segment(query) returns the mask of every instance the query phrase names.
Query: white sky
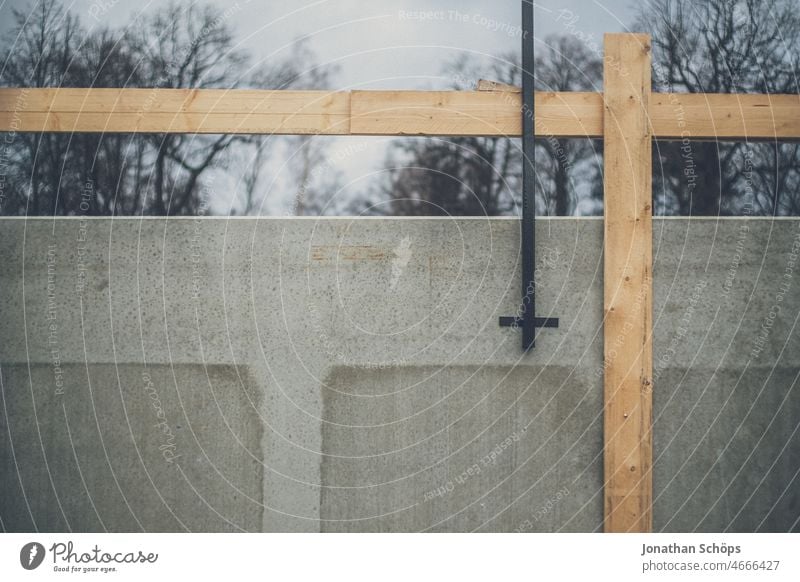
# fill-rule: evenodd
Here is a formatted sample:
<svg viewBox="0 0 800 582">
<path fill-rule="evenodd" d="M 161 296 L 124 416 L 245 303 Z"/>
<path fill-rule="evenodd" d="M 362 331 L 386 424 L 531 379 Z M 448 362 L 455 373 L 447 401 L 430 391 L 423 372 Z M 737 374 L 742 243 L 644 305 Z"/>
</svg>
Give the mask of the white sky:
<svg viewBox="0 0 800 582">
<path fill-rule="evenodd" d="M 345 88 L 434 88 L 448 85 L 439 75 L 442 64 L 452 56 L 466 53 L 487 55 L 520 50 L 520 0 L 213 0 L 226 13 L 230 24 L 239 33 L 240 43 L 258 59 L 287 55 L 293 41 L 307 36 L 322 63 L 337 63 L 341 69 L 338 86 Z M 603 32 L 622 31 L 632 18 L 632 0 L 536 0 L 535 9 L 537 40 L 551 33 L 572 33 L 601 45 Z M 135 3 L 128 0 L 63 0 L 86 26 L 110 25 L 120 27 L 132 24 L 137 14 L 150 12 L 169 1 L 151 0 Z M 37 0 L 0 0 L 0 27 L 10 21 L 11 7 L 23 9 Z"/>
</svg>

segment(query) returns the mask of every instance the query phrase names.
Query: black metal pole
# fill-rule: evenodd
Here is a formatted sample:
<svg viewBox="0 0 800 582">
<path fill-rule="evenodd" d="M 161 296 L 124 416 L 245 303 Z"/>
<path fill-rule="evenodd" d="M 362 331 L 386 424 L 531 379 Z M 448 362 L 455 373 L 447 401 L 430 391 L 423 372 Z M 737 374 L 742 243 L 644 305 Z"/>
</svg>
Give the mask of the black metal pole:
<svg viewBox="0 0 800 582">
<path fill-rule="evenodd" d="M 534 14 L 532 0 L 522 0 L 522 130 L 523 162 L 521 240 L 522 272 L 522 302 L 518 316 L 501 316 L 498 323 L 502 327 L 513 327 L 522 329 L 522 347 L 525 352 L 534 347 L 536 327 L 558 328 L 559 318 L 539 318 L 535 316 L 535 173 L 534 74 L 534 41 L 533 36 Z"/>
<path fill-rule="evenodd" d="M 522 0 L 522 94 L 523 98 L 522 119 L 523 170 L 522 185 L 522 270 L 522 349 L 526 351 L 534 347 L 535 330 L 535 179 L 534 104 L 534 41 L 533 37 L 534 13 L 532 0 Z"/>
<path fill-rule="evenodd" d="M 500 318 L 500 327 L 522 327 L 522 349 L 527 352 L 533 347 L 537 327 L 558 327 L 558 317 L 536 317 L 536 166 L 535 130 L 533 81 L 534 77 L 533 52 L 533 0 L 522 0 L 522 249 L 522 305 L 517 316 Z"/>
</svg>

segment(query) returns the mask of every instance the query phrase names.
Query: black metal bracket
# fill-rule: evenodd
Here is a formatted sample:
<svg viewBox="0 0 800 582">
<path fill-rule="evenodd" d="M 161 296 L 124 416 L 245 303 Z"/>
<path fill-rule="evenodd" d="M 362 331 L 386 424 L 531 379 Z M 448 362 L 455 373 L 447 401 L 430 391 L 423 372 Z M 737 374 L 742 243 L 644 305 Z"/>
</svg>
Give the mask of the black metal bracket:
<svg viewBox="0 0 800 582">
<path fill-rule="evenodd" d="M 522 331 L 522 350 L 527 351 L 534 347 L 536 327 L 558 327 L 558 318 L 540 318 L 535 316 L 535 135 L 534 112 L 534 14 L 533 0 L 522 0 L 522 94 L 523 100 L 522 119 L 523 170 L 522 191 L 522 258 L 522 301 L 521 316 L 500 317 L 499 321 L 500 327 L 519 327 Z"/>
<path fill-rule="evenodd" d="M 499 325 L 502 327 L 523 327 L 524 323 L 524 318 L 512 316 L 501 316 L 499 319 Z M 558 328 L 559 324 L 559 318 L 548 318 L 534 317 L 534 327 Z"/>
</svg>

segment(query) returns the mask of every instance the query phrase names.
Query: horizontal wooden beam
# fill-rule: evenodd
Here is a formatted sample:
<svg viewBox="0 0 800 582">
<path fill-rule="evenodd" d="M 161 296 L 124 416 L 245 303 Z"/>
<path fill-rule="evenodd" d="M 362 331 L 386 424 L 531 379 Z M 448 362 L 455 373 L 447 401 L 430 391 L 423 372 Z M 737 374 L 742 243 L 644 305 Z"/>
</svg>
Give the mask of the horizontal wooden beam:
<svg viewBox="0 0 800 582">
<path fill-rule="evenodd" d="M 653 136 L 660 139 L 755 140 L 771 139 L 794 140 L 800 139 L 800 95 L 719 94 L 651 93 L 649 113 Z"/>
<path fill-rule="evenodd" d="M 362 135 L 435 135 L 520 136 L 522 98 L 520 92 L 496 90 L 437 92 L 415 91 L 356 91 L 352 93 L 351 108 L 351 133 Z M 602 96 L 598 93 L 563 92 L 559 93 L 536 93 L 534 106 L 536 133 L 544 136 L 573 137 L 600 137 L 602 133 Z"/>
<path fill-rule="evenodd" d="M 208 133 L 277 134 L 468 136 L 520 136 L 522 97 L 516 88 L 497 84 L 495 91 L 486 83 L 477 91 L 355 91 L 351 92 L 187 89 L 0 89 L 0 131 L 41 132 Z M 654 138 L 661 139 L 800 139 L 800 95 L 653 94 L 650 103 L 650 121 Z M 603 134 L 603 96 L 599 93 L 563 92 L 539 92 L 535 99 L 535 128 L 540 136 L 601 138 Z"/>
<path fill-rule="evenodd" d="M 21 131 L 84 132 L 289 134 L 329 134 L 346 135 L 350 133 L 350 92 L 300 91 L 149 89 L 69 89 L 0 89 L 0 129 Z"/>
</svg>

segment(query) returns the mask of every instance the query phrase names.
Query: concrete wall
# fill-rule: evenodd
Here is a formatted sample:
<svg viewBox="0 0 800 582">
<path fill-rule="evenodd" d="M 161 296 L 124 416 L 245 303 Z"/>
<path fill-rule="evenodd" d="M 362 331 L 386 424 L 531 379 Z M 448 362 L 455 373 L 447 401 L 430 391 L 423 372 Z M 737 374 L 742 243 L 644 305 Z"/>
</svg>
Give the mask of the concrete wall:
<svg viewBox="0 0 800 582">
<path fill-rule="evenodd" d="M 602 223 L 596 219 L 540 219 L 537 226 L 538 316 L 559 316 L 561 328 L 541 330 L 534 353 L 522 356 L 517 331 L 497 326 L 497 317 L 515 314 L 519 291 L 518 221 L 507 219 L 337 219 L 0 219 L 0 323 L 0 518 L 6 531 L 474 531 L 596 531 L 602 528 Z M 800 286 L 800 220 L 655 220 L 655 529 L 670 531 L 800 531 L 800 401 L 798 397 Z"/>
</svg>

